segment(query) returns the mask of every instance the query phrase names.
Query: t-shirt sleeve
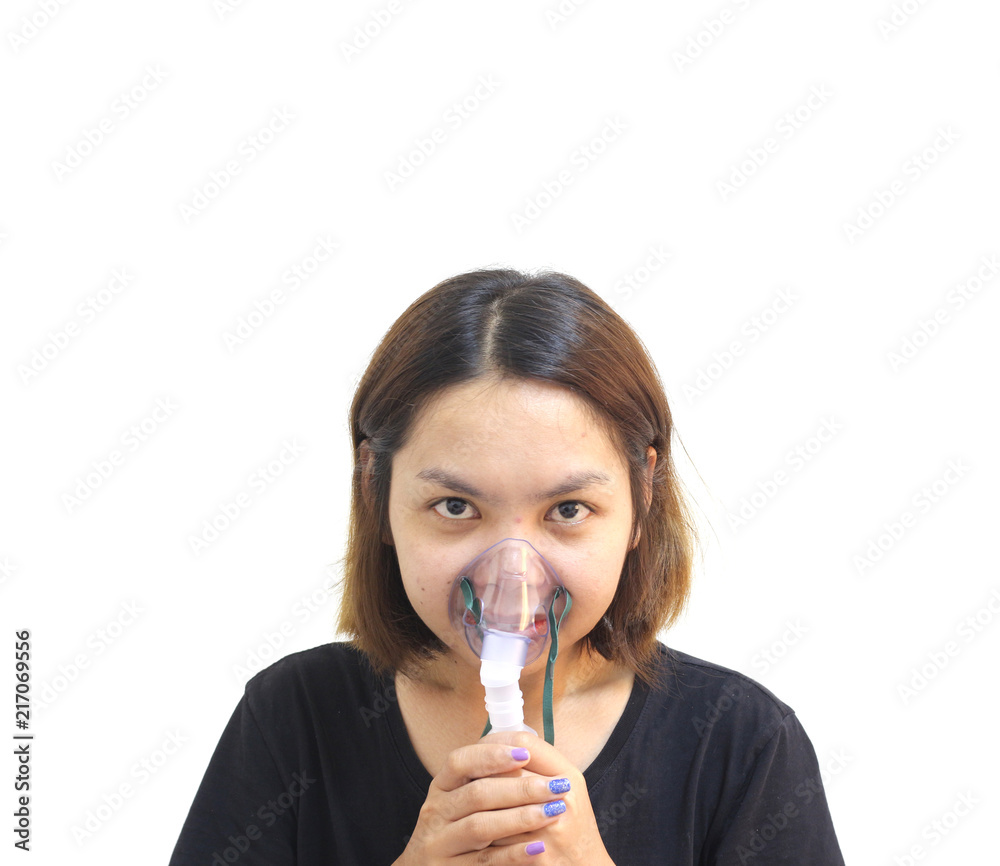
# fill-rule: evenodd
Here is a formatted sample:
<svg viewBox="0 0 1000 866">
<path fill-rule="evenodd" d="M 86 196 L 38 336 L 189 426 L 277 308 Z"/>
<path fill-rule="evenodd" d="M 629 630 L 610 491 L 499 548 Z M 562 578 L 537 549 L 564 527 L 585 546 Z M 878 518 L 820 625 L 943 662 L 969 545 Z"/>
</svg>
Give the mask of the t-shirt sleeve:
<svg viewBox="0 0 1000 866">
<path fill-rule="evenodd" d="M 241 866 L 291 866 L 295 863 L 296 819 L 296 779 L 283 771 L 266 741 L 245 693 L 226 726 L 197 791 L 168 866 L 208 866 L 237 863 Z"/>
<path fill-rule="evenodd" d="M 845 866 L 834 829 L 813 746 L 795 714 L 790 712 L 782 720 L 755 760 L 746 779 L 741 797 L 737 796 L 728 814 L 719 816 L 719 832 L 709 839 L 703 862 L 712 866 L 775 866 L 779 864 L 809 864 L 813 866 Z"/>
</svg>

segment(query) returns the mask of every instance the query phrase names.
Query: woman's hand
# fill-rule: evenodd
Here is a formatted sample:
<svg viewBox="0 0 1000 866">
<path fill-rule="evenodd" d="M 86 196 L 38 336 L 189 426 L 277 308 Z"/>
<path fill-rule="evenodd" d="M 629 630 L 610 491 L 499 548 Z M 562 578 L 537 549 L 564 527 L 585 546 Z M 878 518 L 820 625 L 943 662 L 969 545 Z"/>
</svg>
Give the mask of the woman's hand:
<svg viewBox="0 0 1000 866">
<path fill-rule="evenodd" d="M 546 864 L 579 864 L 583 866 L 614 866 L 601 837 L 582 773 L 555 748 L 542 739 L 527 732 L 491 733 L 479 742 L 502 743 L 526 748 L 531 756 L 518 772 L 527 775 L 537 776 L 545 780 L 554 779 L 568 780 L 570 787 L 567 792 L 556 795 L 565 803 L 566 809 L 559 820 L 530 833 L 520 833 L 494 840 L 493 845 L 522 850 L 526 844 L 537 840 L 545 845 L 545 854 L 533 860 L 539 866 Z"/>
<path fill-rule="evenodd" d="M 441 864 L 513 864 L 546 862 L 533 856 L 540 846 L 530 844 L 542 840 L 541 833 L 569 818 L 577 823 L 570 813 L 547 815 L 544 809 L 545 804 L 563 799 L 569 794 L 556 794 L 550 790 L 549 783 L 565 776 L 547 776 L 543 773 L 522 770 L 528 764 L 567 767 L 565 760 L 554 761 L 551 755 L 537 756 L 523 751 L 525 743 L 540 744 L 558 756 L 544 741 L 526 733 L 492 734 L 477 743 L 452 751 L 431 784 L 416 826 L 403 854 L 394 866 L 437 866 Z"/>
</svg>

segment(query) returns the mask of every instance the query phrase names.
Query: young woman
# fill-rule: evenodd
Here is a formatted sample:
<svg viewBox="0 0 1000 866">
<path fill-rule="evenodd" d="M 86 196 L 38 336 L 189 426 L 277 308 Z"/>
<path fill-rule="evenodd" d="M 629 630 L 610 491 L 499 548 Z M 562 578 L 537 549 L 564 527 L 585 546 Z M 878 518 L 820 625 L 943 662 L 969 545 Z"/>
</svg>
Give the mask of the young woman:
<svg viewBox="0 0 1000 866">
<path fill-rule="evenodd" d="M 351 638 L 287 656 L 251 679 L 206 771 L 173 854 L 171 866 L 232 863 L 277 866 L 488 864 L 734 864 L 843 865 L 812 745 L 792 709 L 747 676 L 666 647 L 657 637 L 682 611 L 689 591 L 693 536 L 671 455 L 671 417 L 657 372 L 636 334 L 595 292 L 565 274 L 482 270 L 447 279 L 413 302 L 382 338 L 358 387 L 350 412 L 354 473 L 340 630 Z M 478 584 L 456 592 L 472 564 L 515 549 L 526 565 L 508 577 L 517 581 L 528 566 L 554 571 L 558 587 L 517 626 L 546 649 L 524 665 L 519 678 L 525 724 L 535 731 L 489 731 L 478 636 L 500 610 Z"/>
</svg>

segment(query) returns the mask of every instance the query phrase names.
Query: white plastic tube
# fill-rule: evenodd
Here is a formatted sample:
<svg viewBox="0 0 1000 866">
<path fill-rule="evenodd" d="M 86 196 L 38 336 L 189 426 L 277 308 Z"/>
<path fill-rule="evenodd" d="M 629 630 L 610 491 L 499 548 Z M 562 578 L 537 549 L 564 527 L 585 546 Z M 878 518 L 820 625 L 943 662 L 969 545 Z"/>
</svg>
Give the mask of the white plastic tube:
<svg viewBox="0 0 1000 866">
<path fill-rule="evenodd" d="M 490 630 L 485 631 L 481 659 L 481 682 L 485 689 L 485 701 L 492 731 L 528 731 L 537 735 L 535 731 L 524 723 L 522 694 L 519 687 L 519 677 L 525 662 L 529 639 L 517 635 Z"/>
</svg>

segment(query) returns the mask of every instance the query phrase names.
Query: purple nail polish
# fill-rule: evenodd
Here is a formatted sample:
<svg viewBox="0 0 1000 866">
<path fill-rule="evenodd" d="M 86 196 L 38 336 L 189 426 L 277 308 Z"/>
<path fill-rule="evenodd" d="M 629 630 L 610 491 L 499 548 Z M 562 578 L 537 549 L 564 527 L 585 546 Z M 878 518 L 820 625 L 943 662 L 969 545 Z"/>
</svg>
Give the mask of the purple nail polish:
<svg viewBox="0 0 1000 866">
<path fill-rule="evenodd" d="M 564 813 L 566 810 L 566 805 L 564 801 L 560 800 L 556 800 L 545 804 L 543 810 L 547 817 L 552 817 Z"/>
<path fill-rule="evenodd" d="M 538 841 L 527 844 L 525 851 L 528 855 L 535 855 L 545 851 L 544 842 Z"/>
<path fill-rule="evenodd" d="M 565 778 L 551 780 L 548 785 L 549 789 L 552 793 L 561 794 L 568 792 L 571 787 L 569 780 Z"/>
<path fill-rule="evenodd" d="M 527 749 L 519 747 L 512 749 L 511 754 L 512 758 L 516 761 L 523 761 L 529 759 L 529 753 Z"/>
</svg>

